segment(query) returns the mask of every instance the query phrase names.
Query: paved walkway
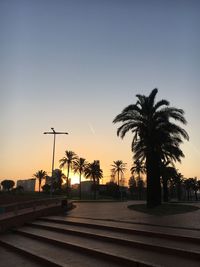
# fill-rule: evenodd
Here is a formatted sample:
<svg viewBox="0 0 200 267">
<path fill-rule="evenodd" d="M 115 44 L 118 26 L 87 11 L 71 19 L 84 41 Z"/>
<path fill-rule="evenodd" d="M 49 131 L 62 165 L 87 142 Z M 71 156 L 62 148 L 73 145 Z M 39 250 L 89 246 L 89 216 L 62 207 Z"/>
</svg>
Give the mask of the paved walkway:
<svg viewBox="0 0 200 267">
<path fill-rule="evenodd" d="M 200 230 L 200 209 L 192 212 L 182 214 L 163 216 L 155 216 L 143 213 L 128 209 L 127 206 L 132 204 L 141 203 L 136 201 L 130 201 L 126 202 L 117 202 L 97 203 L 87 202 L 81 203 L 79 202 L 75 203 L 76 208 L 67 213 L 69 216 L 90 218 L 97 219 L 112 220 L 116 220 L 128 222 L 149 224 L 153 224 L 166 226 L 183 227 L 192 228 Z M 200 208 L 200 203 L 199 202 L 191 205 L 195 205 Z"/>
</svg>

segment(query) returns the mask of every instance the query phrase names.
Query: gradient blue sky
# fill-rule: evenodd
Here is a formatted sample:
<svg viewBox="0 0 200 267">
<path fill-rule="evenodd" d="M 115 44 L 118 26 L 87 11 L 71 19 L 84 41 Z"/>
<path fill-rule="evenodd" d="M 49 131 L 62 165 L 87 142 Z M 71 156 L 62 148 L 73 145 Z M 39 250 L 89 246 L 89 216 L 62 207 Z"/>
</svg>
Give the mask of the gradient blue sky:
<svg viewBox="0 0 200 267">
<path fill-rule="evenodd" d="M 188 124 L 186 128 L 190 136 L 190 142 L 184 144 L 182 148 L 186 156 L 181 165 L 177 165 L 178 169 L 187 177 L 200 177 L 200 141 L 199 137 L 200 123 L 200 110 L 199 106 L 200 94 L 199 86 L 200 82 L 200 15 L 200 1 L 196 0 L 131 0 L 17 0 L 0 0 L 0 107 L 1 119 L 0 128 L 1 136 L 0 145 L 1 149 L 0 158 L 0 179 L 11 178 L 28 178 L 39 169 L 51 171 L 52 145 L 52 136 L 46 136 L 42 134 L 53 126 L 57 130 L 70 132 L 68 136 L 59 136 L 57 140 L 56 155 L 56 167 L 65 150 L 72 150 L 89 161 L 96 159 L 100 160 L 106 180 L 110 174 L 110 165 L 112 161 L 120 159 L 128 163 L 127 168 L 131 168 L 132 156 L 130 149 L 131 135 L 127 136 L 123 141 L 116 136 L 117 125 L 112 124 L 113 118 L 127 105 L 136 101 L 136 93 L 147 94 L 156 86 L 159 90 L 157 100 L 164 98 L 170 101 L 172 105 L 185 109 Z"/>
</svg>

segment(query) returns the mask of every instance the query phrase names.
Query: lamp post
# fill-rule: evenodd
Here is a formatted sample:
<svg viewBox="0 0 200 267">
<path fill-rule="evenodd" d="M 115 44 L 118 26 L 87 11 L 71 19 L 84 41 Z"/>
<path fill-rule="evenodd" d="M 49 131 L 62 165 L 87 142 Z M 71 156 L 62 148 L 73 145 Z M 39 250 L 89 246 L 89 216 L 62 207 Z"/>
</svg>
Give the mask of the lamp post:
<svg viewBox="0 0 200 267">
<path fill-rule="evenodd" d="M 51 186 L 50 191 L 52 197 L 53 185 L 53 175 L 54 165 L 55 153 L 55 149 L 56 135 L 59 134 L 66 134 L 66 135 L 69 133 L 65 132 L 56 132 L 53 127 L 51 128 L 52 132 L 44 132 L 44 134 L 52 134 L 54 135 L 53 146 L 53 150 L 52 165 L 52 171 L 51 182 Z"/>
</svg>

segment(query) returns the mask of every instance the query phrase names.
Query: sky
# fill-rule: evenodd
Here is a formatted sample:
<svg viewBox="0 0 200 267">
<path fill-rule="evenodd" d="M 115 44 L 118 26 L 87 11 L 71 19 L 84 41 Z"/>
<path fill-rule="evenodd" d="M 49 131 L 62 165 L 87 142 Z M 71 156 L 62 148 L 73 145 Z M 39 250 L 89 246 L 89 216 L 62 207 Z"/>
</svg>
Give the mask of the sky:
<svg viewBox="0 0 200 267">
<path fill-rule="evenodd" d="M 200 110 L 199 106 L 200 92 L 199 88 L 200 80 L 200 15 L 200 1 L 196 0 L 17 0 L 0 0 L 0 139 L 0 180 L 9 179 L 13 180 L 31 178 L 36 171 L 42 169 L 50 173 L 51 169 L 53 137 L 42 133 L 54 127 L 56 131 L 66 131 L 70 134 L 57 136 L 56 144 L 55 167 L 59 167 L 59 160 L 64 156 L 65 150 L 71 150 L 90 161 L 99 160 L 104 173 L 103 183 L 109 180 L 111 165 L 114 160 L 123 160 L 127 165 L 126 179 L 130 177 L 129 170 L 132 164 L 131 137 L 130 133 L 122 140 L 115 134 L 118 126 L 112 123 L 115 116 L 121 112 L 124 107 L 136 102 L 135 94 L 143 94 L 148 95 L 153 88 L 158 88 L 157 101 L 163 98 L 169 100 L 171 105 L 184 110 L 188 123 L 185 128 L 190 136 L 190 141 L 184 143 L 181 147 L 185 155 L 181 165 L 176 165 L 180 172 L 186 177 L 200 177 L 200 140 L 199 136 L 200 126 Z"/>
</svg>

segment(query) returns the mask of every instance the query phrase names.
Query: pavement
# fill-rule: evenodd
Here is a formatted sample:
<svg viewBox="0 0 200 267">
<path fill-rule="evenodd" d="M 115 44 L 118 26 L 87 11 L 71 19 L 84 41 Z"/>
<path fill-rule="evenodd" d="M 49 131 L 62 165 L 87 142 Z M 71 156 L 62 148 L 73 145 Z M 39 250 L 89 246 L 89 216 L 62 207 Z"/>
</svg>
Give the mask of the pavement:
<svg viewBox="0 0 200 267">
<path fill-rule="evenodd" d="M 75 202 L 75 208 L 67 212 L 67 216 L 104 220 L 115 221 L 120 221 L 129 223 L 148 224 L 168 226 L 177 227 L 181 227 L 192 228 L 200 231 L 200 206 L 200 202 L 189 204 L 187 205 L 196 205 L 199 209 L 195 211 L 179 214 L 163 216 L 159 216 L 151 215 L 129 209 L 128 206 L 133 204 L 146 203 L 142 201 L 126 201 L 124 202 Z M 60 202 L 47 205 L 39 205 L 33 208 L 33 207 L 5 213 L 0 214 L 0 223 L 7 219 L 10 219 L 16 217 L 21 216 L 43 210 L 47 208 L 60 207 Z"/>
<path fill-rule="evenodd" d="M 128 208 L 129 205 L 134 204 L 145 203 L 140 201 L 128 201 L 126 202 L 113 202 L 107 203 L 101 202 L 97 203 L 89 202 L 82 202 L 84 203 L 79 202 L 75 203 L 76 207 L 72 210 L 68 212 L 68 216 L 88 218 L 104 220 L 113 220 L 125 222 L 130 223 L 148 224 L 168 226 L 184 228 L 192 228 L 200 231 L 200 206 L 200 202 L 196 203 L 188 204 L 189 205 L 194 205 L 199 207 L 198 210 L 181 214 L 163 216 L 159 216 L 151 215 L 140 212 L 135 211 Z"/>
</svg>

